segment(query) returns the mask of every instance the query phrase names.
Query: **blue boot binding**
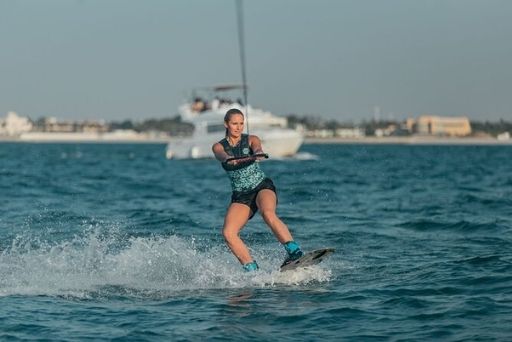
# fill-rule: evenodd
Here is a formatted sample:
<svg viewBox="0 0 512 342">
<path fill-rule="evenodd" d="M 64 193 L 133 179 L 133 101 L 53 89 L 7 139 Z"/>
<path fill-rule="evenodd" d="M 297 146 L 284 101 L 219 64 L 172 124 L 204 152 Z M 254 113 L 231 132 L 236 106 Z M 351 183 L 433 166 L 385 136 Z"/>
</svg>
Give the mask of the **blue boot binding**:
<svg viewBox="0 0 512 342">
<path fill-rule="evenodd" d="M 243 265 L 244 270 L 247 272 L 255 271 L 259 269 L 258 264 L 257 265 L 256 261 L 253 261 Z"/>
<path fill-rule="evenodd" d="M 300 246 L 294 241 L 290 241 L 284 244 L 283 244 L 286 251 L 287 251 L 288 255 L 281 266 L 282 267 L 288 264 L 293 261 L 298 259 L 304 255 L 304 254 L 300 248 Z"/>
</svg>

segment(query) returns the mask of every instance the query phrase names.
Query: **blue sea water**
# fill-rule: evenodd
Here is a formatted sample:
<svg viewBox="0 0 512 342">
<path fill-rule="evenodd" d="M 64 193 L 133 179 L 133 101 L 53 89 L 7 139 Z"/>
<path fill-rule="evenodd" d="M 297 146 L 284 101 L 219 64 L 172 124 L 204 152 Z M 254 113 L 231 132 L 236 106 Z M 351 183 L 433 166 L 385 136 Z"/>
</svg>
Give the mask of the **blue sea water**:
<svg viewBox="0 0 512 342">
<path fill-rule="evenodd" d="M 0 341 L 34 340 L 71 341 L 79 340 L 188 341 L 200 340 L 297 341 L 504 341 L 512 339 L 512 148 L 505 146 L 304 145 L 297 158 L 262 161 L 262 169 L 275 180 L 279 194 L 279 214 L 306 250 L 327 246 L 337 248 L 336 254 L 311 269 L 281 273 L 277 270 L 286 254 L 259 216 L 250 221 L 242 234 L 262 270 L 246 274 L 224 245 L 220 232 L 229 198 L 229 182 L 219 164 L 213 160 L 177 161 L 164 159 L 164 145 L 96 144 L 23 144 L 1 143 L 0 152 Z"/>
</svg>

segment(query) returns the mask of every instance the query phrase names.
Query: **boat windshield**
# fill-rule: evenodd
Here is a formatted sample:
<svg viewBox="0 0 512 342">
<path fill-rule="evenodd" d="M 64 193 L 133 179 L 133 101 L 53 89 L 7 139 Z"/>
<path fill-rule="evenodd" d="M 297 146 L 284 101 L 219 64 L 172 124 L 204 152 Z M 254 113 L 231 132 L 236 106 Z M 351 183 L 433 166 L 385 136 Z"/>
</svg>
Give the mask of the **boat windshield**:
<svg viewBox="0 0 512 342">
<path fill-rule="evenodd" d="M 225 126 L 222 124 L 212 124 L 207 126 L 207 132 L 209 133 L 224 132 L 225 130 Z"/>
</svg>

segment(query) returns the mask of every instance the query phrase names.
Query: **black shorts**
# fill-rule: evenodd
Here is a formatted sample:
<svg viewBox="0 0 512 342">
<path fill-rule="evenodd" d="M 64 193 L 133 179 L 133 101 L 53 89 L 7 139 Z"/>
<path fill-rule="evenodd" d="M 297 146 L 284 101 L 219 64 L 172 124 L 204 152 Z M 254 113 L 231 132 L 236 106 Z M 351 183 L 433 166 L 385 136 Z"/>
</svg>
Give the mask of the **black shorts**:
<svg viewBox="0 0 512 342">
<path fill-rule="evenodd" d="M 256 202 L 256 198 L 259 192 L 264 189 L 268 189 L 273 191 L 276 195 L 276 202 L 277 200 L 277 192 L 274 184 L 270 178 L 266 178 L 258 184 L 255 189 L 245 192 L 233 192 L 231 198 L 231 203 L 240 203 L 248 206 L 251 211 L 249 219 L 250 219 L 254 216 L 258 209 Z"/>
</svg>

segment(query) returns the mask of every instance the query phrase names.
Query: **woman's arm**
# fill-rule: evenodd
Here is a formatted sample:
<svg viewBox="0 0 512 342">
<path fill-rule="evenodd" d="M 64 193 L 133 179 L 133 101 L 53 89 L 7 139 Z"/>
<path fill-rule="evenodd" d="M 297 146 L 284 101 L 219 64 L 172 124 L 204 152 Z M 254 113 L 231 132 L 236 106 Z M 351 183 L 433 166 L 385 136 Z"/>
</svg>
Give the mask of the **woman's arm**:
<svg viewBox="0 0 512 342">
<path fill-rule="evenodd" d="M 227 159 L 231 157 L 225 151 L 221 143 L 216 143 L 212 146 L 212 150 L 214 154 L 215 158 L 221 162 L 225 162 Z"/>
<path fill-rule="evenodd" d="M 260 140 L 258 136 L 254 135 L 250 135 L 249 138 L 249 144 L 251 148 L 253 151 L 254 157 L 256 160 L 260 160 L 268 158 L 267 154 L 263 152 L 263 148 Z"/>
<path fill-rule="evenodd" d="M 252 150 L 253 150 L 253 154 L 264 154 L 261 142 L 258 136 L 254 135 L 250 135 L 249 138 L 249 144 Z"/>
<path fill-rule="evenodd" d="M 268 158 L 267 154 L 263 153 L 260 140 L 257 136 L 250 136 L 249 140 L 249 144 L 253 150 L 253 151 L 256 156 L 238 157 L 236 158 L 226 153 L 221 143 L 216 143 L 212 146 L 212 150 L 216 159 L 223 163 L 226 163 L 232 165 L 237 165 L 246 162 Z"/>
</svg>

